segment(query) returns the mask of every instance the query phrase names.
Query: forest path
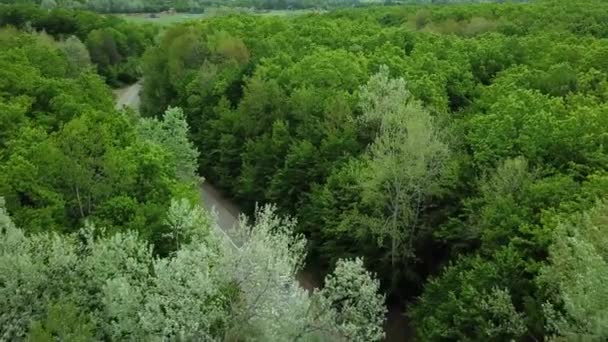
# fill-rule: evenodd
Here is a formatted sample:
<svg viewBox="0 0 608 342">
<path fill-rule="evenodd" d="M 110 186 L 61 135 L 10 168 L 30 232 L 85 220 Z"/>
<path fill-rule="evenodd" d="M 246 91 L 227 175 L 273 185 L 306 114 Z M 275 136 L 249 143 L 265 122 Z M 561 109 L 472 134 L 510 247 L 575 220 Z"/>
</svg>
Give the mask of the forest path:
<svg viewBox="0 0 608 342">
<path fill-rule="evenodd" d="M 238 206 L 231 201 L 226 197 L 217 189 L 207 182 L 202 182 L 199 187 L 201 198 L 206 208 L 210 211 L 216 211 L 218 224 L 222 234 L 226 236 L 229 243 L 235 248 L 240 244 L 238 237 L 238 233 L 236 230 L 239 226 L 239 217 L 242 213 Z M 139 82 L 123 88 L 117 89 L 113 91 L 116 99 L 116 109 L 121 109 L 124 107 L 129 107 L 135 110 L 139 110 L 140 102 L 140 92 L 142 88 L 141 80 Z M 298 273 L 297 277 L 301 286 L 309 290 L 319 286 L 318 278 L 314 272 L 303 270 Z"/>
<path fill-rule="evenodd" d="M 204 182 L 199 186 L 201 198 L 206 208 L 210 211 L 214 211 L 217 213 L 218 225 L 222 233 L 226 236 L 228 241 L 233 247 L 237 248 L 236 233 L 235 229 L 238 227 L 238 218 L 241 213 L 237 206 L 221 195 L 220 192 L 207 182 Z M 138 111 L 140 106 L 140 94 L 142 87 L 141 81 L 140 81 L 129 86 L 114 90 L 113 91 L 116 101 L 115 109 L 121 109 L 124 107 L 128 107 Z"/>
<path fill-rule="evenodd" d="M 203 182 L 199 187 L 201 197 L 206 208 L 217 213 L 218 225 L 222 234 L 226 236 L 229 243 L 236 249 L 239 243 L 237 237 L 238 219 L 241 211 L 236 204 L 231 201 L 212 185 L 207 182 Z M 398 341 L 410 341 L 413 334 L 406 319 L 402 314 L 404 308 L 399 305 L 389 304 L 387 322 L 385 322 L 385 327 L 387 335 L 386 342 Z M 140 81 L 130 86 L 115 90 L 113 92 L 116 98 L 116 108 L 120 110 L 124 106 L 139 110 L 140 102 L 140 93 L 142 85 Z M 320 273 L 311 268 L 302 270 L 297 274 L 297 278 L 301 286 L 308 290 L 320 287 Z"/>
</svg>

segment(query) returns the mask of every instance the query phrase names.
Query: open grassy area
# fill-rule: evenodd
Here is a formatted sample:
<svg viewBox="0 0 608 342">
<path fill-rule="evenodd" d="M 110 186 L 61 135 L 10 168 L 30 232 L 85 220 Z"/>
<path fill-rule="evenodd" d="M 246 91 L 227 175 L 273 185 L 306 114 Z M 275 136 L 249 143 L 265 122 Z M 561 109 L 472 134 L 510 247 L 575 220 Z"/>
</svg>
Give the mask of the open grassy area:
<svg viewBox="0 0 608 342">
<path fill-rule="evenodd" d="M 130 21 L 140 23 L 154 23 L 165 26 L 181 22 L 192 20 L 201 19 L 210 15 L 211 14 L 205 13 L 185 13 L 163 14 L 154 14 L 154 15 L 147 13 L 138 13 L 134 14 L 117 14 L 121 17 Z"/>
<path fill-rule="evenodd" d="M 118 14 L 121 17 L 133 22 L 146 23 L 155 23 L 159 25 L 166 26 L 191 20 L 196 20 L 216 16 L 226 15 L 232 13 L 246 13 L 267 16 L 284 16 L 299 15 L 311 13 L 321 13 L 321 10 L 277 10 L 257 11 L 241 8 L 209 8 L 203 13 L 157 13 L 153 14 L 149 13 L 140 13 Z"/>
</svg>

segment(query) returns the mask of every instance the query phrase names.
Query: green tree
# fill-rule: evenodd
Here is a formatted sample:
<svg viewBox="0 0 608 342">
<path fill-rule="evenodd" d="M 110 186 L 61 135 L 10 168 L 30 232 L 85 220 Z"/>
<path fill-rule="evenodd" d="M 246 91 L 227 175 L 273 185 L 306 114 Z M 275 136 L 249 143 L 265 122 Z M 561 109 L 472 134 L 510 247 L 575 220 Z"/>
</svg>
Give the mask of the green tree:
<svg viewBox="0 0 608 342">
<path fill-rule="evenodd" d="M 547 328 L 554 340 L 581 340 L 598 341 L 603 340 L 608 336 L 607 311 L 605 303 L 608 299 L 608 292 L 603 284 L 608 280 L 608 253 L 606 237 L 606 230 L 608 226 L 608 205 L 604 202 L 598 202 L 595 207 L 587 212 L 577 215 L 561 223 L 554 232 L 554 241 L 549 249 L 550 253 L 549 262 L 543 268 L 538 282 L 549 289 L 551 297 L 544 307 L 547 318 Z"/>
<path fill-rule="evenodd" d="M 391 263 L 394 269 L 401 258 L 415 258 L 415 242 L 420 230 L 420 215 L 442 176 L 449 154 L 448 146 L 442 141 L 441 132 L 433 117 L 418 103 L 410 98 L 403 79 L 390 79 L 387 67 L 383 67 L 379 73 L 370 78 L 368 83 L 361 91 L 361 104 L 365 120 L 379 127 L 376 138 L 370 146 L 366 159 L 366 166 L 360 179 L 364 201 L 378 206 L 380 217 L 374 218 L 372 228 L 381 240 L 389 239 Z"/>
<path fill-rule="evenodd" d="M 511 249 L 503 249 L 496 252 L 491 260 L 485 260 L 477 256 L 460 258 L 457 262 L 447 267 L 439 277 L 431 279 L 426 285 L 423 293 L 409 314 L 415 327 L 418 338 L 425 341 L 438 341 L 448 339 L 467 341 L 488 340 L 516 340 L 523 337 L 527 330 L 523 314 L 516 309 L 512 293 L 526 283 L 520 277 L 524 275 L 521 257 Z"/>
<path fill-rule="evenodd" d="M 161 146 L 170 152 L 175 166 L 175 176 L 179 179 L 187 181 L 193 181 L 196 179 L 197 161 L 199 154 L 197 150 L 189 139 L 189 127 L 183 112 L 180 108 L 170 107 L 163 114 L 162 121 L 154 118 L 142 118 L 138 126 L 139 135 L 145 139 Z"/>
<path fill-rule="evenodd" d="M 58 302 L 60 303 L 48 305 L 48 311 L 45 319 L 33 323 L 28 334 L 28 341 L 46 341 L 51 342 L 58 338 L 64 341 L 77 342 L 82 342 L 89 341 L 94 338 L 93 333 L 92 325 L 75 304 L 67 302 Z"/>
<path fill-rule="evenodd" d="M 63 42 L 60 43 L 60 47 L 66 56 L 69 64 L 68 75 L 75 76 L 84 71 L 87 71 L 92 65 L 90 56 L 88 51 L 85 45 L 75 36 L 71 36 Z"/>
</svg>

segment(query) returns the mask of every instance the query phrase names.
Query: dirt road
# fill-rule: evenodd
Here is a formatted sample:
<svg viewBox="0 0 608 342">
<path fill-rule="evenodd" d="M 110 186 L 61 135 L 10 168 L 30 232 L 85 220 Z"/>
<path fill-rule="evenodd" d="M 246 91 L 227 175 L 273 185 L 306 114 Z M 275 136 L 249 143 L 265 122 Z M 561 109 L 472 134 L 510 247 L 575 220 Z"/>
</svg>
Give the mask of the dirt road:
<svg viewBox="0 0 608 342">
<path fill-rule="evenodd" d="M 234 230 L 237 226 L 238 218 L 240 214 L 238 207 L 222 196 L 220 192 L 216 190 L 213 186 L 206 182 L 200 186 L 201 193 L 201 197 L 207 209 L 216 211 L 218 216 L 218 224 L 220 228 L 232 241 L 234 244 L 238 245 L 238 241 L 235 241 L 236 235 Z M 116 98 L 116 108 L 120 110 L 124 106 L 138 110 L 140 105 L 140 93 L 142 86 L 140 81 L 130 86 L 115 90 L 113 91 Z"/>
<path fill-rule="evenodd" d="M 114 90 L 113 92 L 116 99 L 116 109 L 120 109 L 126 106 L 134 109 L 139 111 L 140 101 L 140 92 L 142 87 L 141 81 L 129 86 Z"/>
<path fill-rule="evenodd" d="M 236 230 L 238 226 L 238 218 L 241 213 L 237 206 L 223 196 L 220 192 L 207 182 L 203 182 L 200 188 L 201 197 L 206 208 L 216 212 L 218 224 L 220 227 L 230 238 L 236 245 L 240 245 L 240 242 Z"/>
</svg>

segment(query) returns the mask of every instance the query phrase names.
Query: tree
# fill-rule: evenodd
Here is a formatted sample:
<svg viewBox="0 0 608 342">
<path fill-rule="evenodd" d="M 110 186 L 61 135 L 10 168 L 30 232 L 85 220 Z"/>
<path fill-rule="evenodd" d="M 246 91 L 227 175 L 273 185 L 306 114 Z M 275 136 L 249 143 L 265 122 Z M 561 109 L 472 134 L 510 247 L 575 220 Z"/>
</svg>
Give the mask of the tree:
<svg viewBox="0 0 608 342">
<path fill-rule="evenodd" d="M 351 341 L 377 341 L 383 338 L 382 326 L 386 310 L 384 306 L 384 296 L 379 294 L 379 282 L 368 272 L 364 270 L 362 260 L 339 261 L 333 273 L 326 278 L 324 289 L 314 292 L 311 297 L 307 291 L 300 287 L 295 277 L 303 266 L 306 241 L 302 235 L 294 235 L 293 231 L 296 223 L 293 219 L 279 217 L 274 206 L 268 205 L 258 209 L 254 225 L 249 225 L 243 216 L 240 230 L 245 233 L 243 246 L 236 250 L 232 250 L 227 259 L 228 269 L 244 295 L 233 321 L 239 324 L 233 329 L 243 335 L 250 331 L 257 331 L 263 340 L 308 340 L 312 338 Z"/>
<path fill-rule="evenodd" d="M 440 276 L 431 279 L 425 286 L 424 291 L 414 306 L 410 309 L 409 314 L 416 329 L 417 338 L 424 341 L 456 340 L 467 341 L 492 340 L 518 340 L 527 332 L 525 317 L 515 306 L 514 291 L 525 287 L 523 264 L 520 256 L 512 249 L 504 248 L 495 253 L 489 261 L 476 256 L 465 256 L 445 268 Z"/>
<path fill-rule="evenodd" d="M 235 283 L 243 292 L 243 298 L 235 314 L 233 331 L 237 334 L 247 334 L 247 331 L 258 332 L 261 340 L 292 340 L 305 329 L 308 322 L 304 318 L 310 304 L 307 292 L 298 285 L 295 275 L 303 265 L 304 257 L 305 239 L 300 235 L 292 235 L 295 223 L 292 219 L 279 217 L 275 213 L 276 208 L 272 206 L 264 206 L 257 211 L 254 224 L 250 224 L 242 216 L 239 230 L 244 234 L 242 245 L 238 250 L 234 250 L 225 267 L 234 278 Z"/>
<path fill-rule="evenodd" d="M 176 250 L 179 250 L 181 244 L 187 244 L 193 239 L 197 241 L 203 241 L 209 237 L 210 232 L 200 227 L 212 227 L 211 217 L 199 207 L 191 205 L 188 200 L 184 199 L 178 200 L 172 199 L 171 204 L 167 213 L 165 224 L 169 226 L 170 230 L 169 237 L 175 241 L 176 246 Z"/>
<path fill-rule="evenodd" d="M 410 98 L 404 79 L 390 79 L 388 68 L 382 67 L 379 73 L 371 77 L 366 86 L 361 89 L 361 105 L 365 122 L 378 126 L 378 132 L 366 155 L 366 166 L 360 180 L 363 191 L 363 201 L 374 204 L 379 207 L 379 216 L 374 219 L 372 228 L 381 241 L 387 238 L 390 240 L 390 256 L 393 269 L 401 258 L 414 258 L 414 242 L 419 233 L 420 215 L 442 176 L 449 154 L 448 146 L 441 140 L 441 132 L 434 118 L 417 102 Z"/>
<path fill-rule="evenodd" d="M 124 51 L 126 47 L 125 44 L 125 36 L 120 32 L 115 29 L 110 27 L 111 28 L 96 29 L 89 32 L 85 42 L 90 54 L 91 60 L 97 65 L 99 73 L 105 76 L 110 84 L 115 83 L 117 79 L 117 72 L 112 67 L 122 62 L 125 58 Z"/>
<path fill-rule="evenodd" d="M 548 331 L 552 335 L 554 340 L 577 340 L 600 341 L 608 338 L 608 310 L 606 306 L 608 299 L 608 290 L 604 285 L 608 280 L 608 243 L 605 232 L 608 228 L 608 204 L 604 202 L 598 202 L 595 207 L 584 213 L 576 215 L 562 222 L 554 232 L 554 242 L 549 249 L 550 255 L 548 264 L 544 266 L 538 281 L 549 289 L 550 299 L 544 306 Z"/>
<path fill-rule="evenodd" d="M 63 42 L 61 42 L 59 46 L 66 56 L 69 64 L 68 74 L 73 77 L 84 71 L 86 71 L 91 68 L 92 65 L 90 56 L 88 51 L 85 45 L 75 36 L 71 36 Z"/>
<path fill-rule="evenodd" d="M 358 258 L 353 260 L 339 260 L 334 272 L 326 277 L 324 288 L 315 294 L 319 299 L 321 307 L 325 306 L 330 312 L 330 317 L 336 322 L 338 334 L 345 340 L 352 341 L 375 341 L 382 340 L 385 336 L 382 326 L 385 319 L 386 309 L 384 305 L 385 297 L 379 294 L 380 284 L 364 267 L 362 259 Z"/>
<path fill-rule="evenodd" d="M 187 181 L 192 181 L 196 179 L 197 161 L 199 154 L 197 150 L 189 139 L 189 127 L 182 110 L 176 107 L 169 107 L 163 114 L 162 121 L 155 118 L 142 118 L 138 126 L 139 133 L 145 140 L 150 141 L 170 151 L 175 170 L 175 176 L 179 179 Z"/>
<path fill-rule="evenodd" d="M 47 10 L 50 10 L 56 7 L 57 5 L 56 1 L 54 0 L 42 0 L 40 4 L 40 7 Z"/>
<path fill-rule="evenodd" d="M 65 341 L 78 342 L 85 342 L 94 339 L 93 332 L 93 326 L 89 320 L 80 310 L 75 304 L 63 301 L 55 304 L 49 304 L 47 313 L 45 318 L 40 321 L 33 322 L 28 333 L 28 341 L 41 341 L 50 342 L 58 338 Z"/>
<path fill-rule="evenodd" d="M 298 285 L 295 275 L 302 264 L 305 239 L 293 235 L 293 220 L 276 216 L 274 207 L 266 206 L 258 211 L 254 225 L 244 224 L 246 238 L 240 249 L 221 242 L 215 225 L 200 209 L 183 200 L 174 200 L 166 221 L 180 231 L 182 238 L 178 250 L 171 255 L 159 258 L 153 256 L 151 246 L 132 232 L 109 234 L 89 224 L 76 235 L 34 234 L 27 236 L 11 223 L 1 200 L 0 205 L 0 323 L 0 336 L 5 339 L 44 338 L 51 336 L 80 340 L 93 336 L 106 339 L 191 339 L 214 340 L 234 338 L 247 338 L 265 340 L 293 340 L 326 339 L 335 336 L 348 340 L 378 340 L 382 337 L 383 309 L 384 297 L 378 294 L 379 284 L 362 266 L 361 261 L 339 263 L 334 275 L 327 279 L 328 288 L 311 295 Z M 72 318 L 68 326 L 58 319 L 58 310 Z"/>
</svg>

